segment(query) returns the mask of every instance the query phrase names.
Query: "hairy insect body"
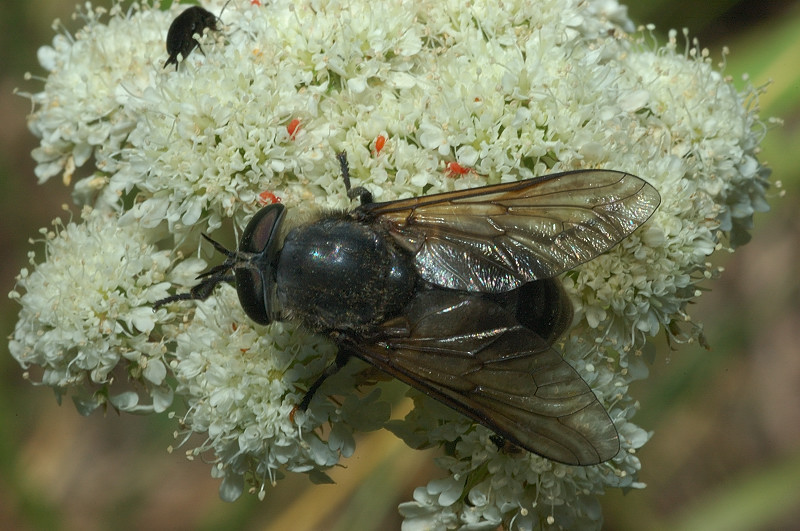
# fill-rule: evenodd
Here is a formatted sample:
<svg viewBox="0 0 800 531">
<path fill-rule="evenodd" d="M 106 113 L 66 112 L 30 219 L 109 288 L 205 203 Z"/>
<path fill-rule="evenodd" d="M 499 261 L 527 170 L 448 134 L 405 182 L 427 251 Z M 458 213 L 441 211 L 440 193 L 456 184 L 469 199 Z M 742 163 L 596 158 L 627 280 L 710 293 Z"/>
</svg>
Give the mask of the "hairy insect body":
<svg viewBox="0 0 800 531">
<path fill-rule="evenodd" d="M 614 170 L 580 170 L 520 181 L 374 204 L 368 191 L 350 186 L 346 157 L 338 155 L 349 197 L 361 199 L 361 205 L 347 213 L 325 214 L 293 228 L 283 238 L 284 204 L 269 204 L 255 214 L 243 232 L 238 250 L 230 250 L 206 237 L 227 259 L 198 277 L 202 281 L 188 293 L 177 294 L 155 302 L 156 308 L 175 301 L 206 299 L 220 282 L 234 280 L 242 308 L 254 322 L 262 324 L 297 318 L 306 328 L 327 334 L 340 348 L 336 358 L 310 387 L 298 408 L 307 409 L 320 384 L 353 357 L 358 357 L 494 431 L 503 440 L 553 460 L 572 465 L 593 465 L 612 459 L 620 452 L 620 441 L 613 421 L 589 385 L 552 346 L 571 324 L 573 307 L 556 277 L 611 249 L 647 221 L 661 202 L 657 190 L 638 177 Z"/>
<path fill-rule="evenodd" d="M 354 330 L 363 331 L 399 313 L 412 297 L 418 280 L 411 256 L 397 247 L 378 227 L 366 225 L 350 219 L 336 219 L 326 218 L 312 224 L 296 228 L 287 234 L 278 260 L 276 281 L 277 297 L 281 307 L 290 314 L 300 317 L 310 328 L 320 331 L 338 330 L 343 331 Z"/>
</svg>

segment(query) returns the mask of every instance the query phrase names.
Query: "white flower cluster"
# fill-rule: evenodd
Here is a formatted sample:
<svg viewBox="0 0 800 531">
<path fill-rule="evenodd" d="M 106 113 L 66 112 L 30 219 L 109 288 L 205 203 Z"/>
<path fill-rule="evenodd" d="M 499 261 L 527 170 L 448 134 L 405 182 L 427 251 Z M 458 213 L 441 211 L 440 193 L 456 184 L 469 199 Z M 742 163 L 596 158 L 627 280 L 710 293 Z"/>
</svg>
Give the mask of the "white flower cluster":
<svg viewBox="0 0 800 531">
<path fill-rule="evenodd" d="M 218 289 L 216 297 L 198 303 L 194 319 L 183 324 L 176 336 L 176 349 L 172 369 L 178 381 L 177 393 L 189 402 L 189 410 L 184 417 L 188 432 L 207 433 L 205 444 L 186 452 L 191 456 L 210 451 L 217 462 L 214 473 L 224 478 L 220 491 L 222 498 L 232 502 L 242 494 L 245 476 L 252 476 L 261 497 L 265 496 L 264 487 L 281 476 L 283 470 L 309 473 L 314 481 L 329 482 L 323 471 L 336 464 L 341 456 L 351 456 L 355 447 L 353 429 L 368 430 L 380 428 L 389 416 L 389 404 L 378 400 L 379 393 L 374 392 L 364 397 L 352 396 L 337 407 L 320 393 L 306 412 L 294 411 L 304 395 L 301 389 L 308 386 L 333 358 L 335 347 L 300 329 L 277 323 L 270 326 L 268 334 L 249 325 L 233 287 L 225 286 Z M 353 364 L 326 381 L 323 391 L 351 395 L 355 385 L 354 372 L 361 366 Z M 323 440 L 315 430 L 327 422 L 332 427 Z"/>
<path fill-rule="evenodd" d="M 224 499 L 238 498 L 247 480 L 259 494 L 284 471 L 305 472 L 324 482 L 324 471 L 354 449 L 353 432 L 385 425 L 389 407 L 374 394 L 356 394 L 357 362 L 325 382 L 306 413 L 292 410 L 334 354 L 332 343 L 289 324 L 252 325 L 241 310 L 233 289 L 221 286 L 206 302 L 174 304 L 153 314 L 152 303 L 166 295 L 169 284 L 188 286 L 205 262 L 179 259 L 196 251 L 199 231 L 214 232 L 229 218 L 238 230 L 263 203 L 279 200 L 297 212 L 349 206 L 334 153 L 347 151 L 353 180 L 382 201 L 514 180 L 581 168 L 608 168 L 640 175 L 659 190 L 663 202 L 648 224 L 608 253 L 565 275 L 564 285 L 575 303 L 575 324 L 561 345 L 565 357 L 590 385 L 617 425 L 623 450 L 611 462 L 589 467 L 567 467 L 531 454 L 499 451 L 486 429 L 476 427 L 438 403 L 412 392 L 417 406 L 407 418 L 388 425 L 413 447 L 447 444 L 448 454 L 437 461 L 450 475 L 416 490 L 414 500 L 400 506 L 408 529 L 488 529 L 500 525 L 528 530 L 551 524 L 565 528 L 599 528 L 602 518 L 595 496 L 610 486 L 635 487 L 640 463 L 635 453 L 650 436 L 632 422 L 637 406 L 627 387 L 648 373 L 642 357 L 646 339 L 665 327 L 675 340 L 696 340 L 701 333 L 686 314 L 686 305 L 699 294 L 697 285 L 718 273 L 706 261 L 727 233 L 731 246 L 746 241 L 753 212 L 765 210 L 766 169 L 755 159 L 762 134 L 752 86 L 740 94 L 694 46 L 681 51 L 674 33 L 665 47 L 648 44 L 649 32 L 634 33 L 625 9 L 614 0 L 411 1 L 311 0 L 232 1 L 220 19 L 220 31 L 200 35 L 200 48 L 166 69 L 165 33 L 183 7 L 83 8 L 78 14 L 86 25 L 74 34 L 60 34 L 38 54 L 47 74 L 43 91 L 29 95 L 34 104 L 29 127 L 42 141 L 34 153 L 40 182 L 60 174 L 79 204 L 88 206 L 82 220 L 47 236 L 45 260 L 22 272 L 13 295 L 23 307 L 10 346 L 21 365 L 43 367 L 42 382 L 62 392 L 89 392 L 92 408 L 106 397 L 118 409 L 163 411 L 175 391 L 190 405 L 180 420 L 187 433 L 205 433 L 207 440 L 189 454 L 211 453 Z M 143 383 L 153 405 L 141 405 L 137 393 L 118 390 L 130 381 Z M 223 0 L 203 4 L 218 15 Z M 332 393 L 344 397 L 337 406 L 324 398 Z"/>
<path fill-rule="evenodd" d="M 9 346 L 10 353 L 25 368 L 36 366 L 42 370 L 41 383 L 53 387 L 59 395 L 66 390 L 76 393 L 80 410 L 88 412 L 109 402 L 116 408 L 128 411 L 163 411 L 171 405 L 173 391 L 167 384 L 166 348 L 163 343 L 150 337 L 156 326 L 157 316 L 152 309 L 152 302 L 165 295 L 169 286 L 165 273 L 170 267 L 170 252 L 157 250 L 148 240 L 151 236 L 132 227 L 118 227 L 115 215 L 86 208 L 80 225 L 72 222 L 63 227 L 58 218 L 54 223 L 58 232 L 43 230 L 46 260 L 37 265 L 34 253 L 28 253 L 33 270 L 23 269 L 18 278 L 17 287 L 9 296 L 22 302 L 22 310 Z M 121 380 L 113 389 L 117 389 L 130 380 L 144 386 L 152 398 L 152 404 L 140 404 L 136 391 L 110 392 L 115 379 Z M 186 260 L 176 270 L 172 280 L 188 280 L 205 264 Z"/>
</svg>

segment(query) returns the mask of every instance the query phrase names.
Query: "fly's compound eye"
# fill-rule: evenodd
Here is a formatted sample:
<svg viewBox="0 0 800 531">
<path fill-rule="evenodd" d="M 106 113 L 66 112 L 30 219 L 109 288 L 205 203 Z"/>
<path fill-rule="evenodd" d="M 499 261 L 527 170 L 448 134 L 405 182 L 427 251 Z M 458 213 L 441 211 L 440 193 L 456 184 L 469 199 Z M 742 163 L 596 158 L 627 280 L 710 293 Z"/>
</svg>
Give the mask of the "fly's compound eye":
<svg viewBox="0 0 800 531">
<path fill-rule="evenodd" d="M 234 272 L 237 292 L 241 305 L 245 312 L 254 322 L 264 325 L 269 324 L 274 318 L 275 307 L 273 303 L 275 290 L 275 273 L 274 268 L 279 250 L 279 229 L 284 217 L 285 208 L 282 204 L 276 203 L 265 207 L 255 214 L 246 227 L 242 235 L 238 252 L 254 254 L 246 268 L 236 268 Z"/>
</svg>

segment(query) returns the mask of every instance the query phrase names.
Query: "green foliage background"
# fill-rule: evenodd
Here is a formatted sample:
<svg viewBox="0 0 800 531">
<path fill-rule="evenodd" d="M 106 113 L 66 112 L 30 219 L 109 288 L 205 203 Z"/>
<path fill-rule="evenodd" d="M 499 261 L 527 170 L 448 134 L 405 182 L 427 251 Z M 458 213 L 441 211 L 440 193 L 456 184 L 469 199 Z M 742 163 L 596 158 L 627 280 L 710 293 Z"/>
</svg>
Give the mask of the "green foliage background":
<svg viewBox="0 0 800 531">
<path fill-rule="evenodd" d="M 800 529 L 800 261 L 800 3 L 788 1 L 753 2 L 726 0 L 704 3 L 687 0 L 642 0 L 629 8 L 636 23 L 655 23 L 663 41 L 668 28 L 686 28 L 720 61 L 722 46 L 730 48 L 726 70 L 740 87 L 745 71 L 756 86 L 772 81 L 761 101 L 762 117 L 780 116 L 785 125 L 770 129 L 760 158 L 773 168 L 773 179 L 782 183 L 785 196 L 773 188 L 772 212 L 757 216 L 753 241 L 723 261 L 726 270 L 691 312 L 704 324 L 712 351 L 690 344 L 673 351 L 658 337 L 659 352 L 648 379 L 633 390 L 643 406 L 637 421 L 656 435 L 642 452 L 644 491 L 610 492 L 602 499 L 607 529 L 703 530 Z M 270 490 L 264 503 L 248 495 L 233 504 L 222 503 L 217 497 L 218 480 L 210 478 L 208 464 L 187 462 L 181 452 L 168 453 L 174 423 L 168 419 L 96 414 L 83 419 L 69 402 L 59 406 L 49 390 L 30 386 L 3 344 L 0 351 L 0 517 L 3 529 L 38 530 L 167 529 L 368 530 L 400 528 L 396 505 L 411 498 L 413 488 L 436 476 L 431 453 L 410 451 L 386 431 L 363 436 L 355 456 L 332 473 L 337 485 L 313 486 L 302 476 L 289 477 Z M 35 50 L 52 39 L 51 22 L 58 17 L 73 31 L 80 25 L 71 19 L 73 0 L 30 0 L 5 3 L 0 12 L 0 222 L 0 291 L 9 292 L 32 247 L 28 241 L 56 215 L 69 216 L 60 206 L 70 202 L 68 190 L 56 180 L 37 186 L 30 153 L 37 141 L 25 128 L 30 102 L 13 94 L 14 89 L 36 91 L 41 84 L 23 79 L 26 71 L 39 73 Z M 7 336 L 13 329 L 18 306 L 4 298 L 0 304 L 0 330 Z"/>
</svg>

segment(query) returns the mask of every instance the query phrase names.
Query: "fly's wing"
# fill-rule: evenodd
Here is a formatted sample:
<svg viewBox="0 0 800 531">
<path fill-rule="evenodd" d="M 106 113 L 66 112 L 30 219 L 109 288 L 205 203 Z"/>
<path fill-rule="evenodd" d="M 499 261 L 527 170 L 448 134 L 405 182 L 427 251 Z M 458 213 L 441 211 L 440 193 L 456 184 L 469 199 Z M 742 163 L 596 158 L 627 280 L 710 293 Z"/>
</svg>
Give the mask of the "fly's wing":
<svg viewBox="0 0 800 531">
<path fill-rule="evenodd" d="M 370 339 L 338 337 L 341 347 L 397 378 L 491 429 L 508 440 L 530 451 L 553 460 L 573 465 L 592 465 L 611 459 L 619 452 L 619 440 L 614 424 L 585 381 L 543 338 L 519 323 L 506 308 L 484 295 L 434 289 L 418 292 L 403 316 L 387 321 Z"/>
<path fill-rule="evenodd" d="M 629 174 L 610 170 L 580 170 L 515 182 L 390 202 L 364 205 L 355 210 L 354 215 L 366 219 L 378 218 L 402 247 L 415 253 L 416 269 L 425 280 L 446 288 L 493 293 L 508 291 L 533 280 L 553 277 L 602 254 L 630 234 L 650 217 L 660 203 L 660 197 L 655 188 L 639 178 Z"/>
</svg>

